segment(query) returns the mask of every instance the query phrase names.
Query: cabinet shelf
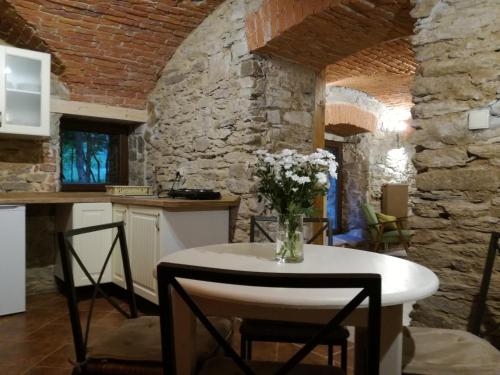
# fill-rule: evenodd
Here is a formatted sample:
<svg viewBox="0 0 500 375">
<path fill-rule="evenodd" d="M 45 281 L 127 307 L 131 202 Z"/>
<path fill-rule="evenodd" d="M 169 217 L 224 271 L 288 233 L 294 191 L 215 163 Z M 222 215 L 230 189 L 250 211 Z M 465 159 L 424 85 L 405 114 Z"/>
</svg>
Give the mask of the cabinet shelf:
<svg viewBox="0 0 500 375">
<path fill-rule="evenodd" d="M 7 88 L 6 90 L 7 92 L 18 93 L 24 94 L 37 95 L 41 95 L 41 92 L 37 91 L 23 90 L 19 89 Z"/>
</svg>

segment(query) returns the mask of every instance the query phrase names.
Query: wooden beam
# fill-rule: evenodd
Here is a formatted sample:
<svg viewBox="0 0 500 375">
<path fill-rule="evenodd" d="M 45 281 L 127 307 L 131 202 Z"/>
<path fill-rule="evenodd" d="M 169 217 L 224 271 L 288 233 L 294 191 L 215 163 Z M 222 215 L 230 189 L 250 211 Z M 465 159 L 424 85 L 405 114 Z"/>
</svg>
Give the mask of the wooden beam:
<svg viewBox="0 0 500 375">
<path fill-rule="evenodd" d="M 146 110 L 142 110 L 91 103 L 65 100 L 52 98 L 51 100 L 50 107 L 51 112 L 75 116 L 80 118 L 99 119 L 103 119 L 120 122 L 139 123 L 143 123 L 147 122 L 148 116 Z"/>
<path fill-rule="evenodd" d="M 316 75 L 315 99 L 315 105 L 313 119 L 313 138 L 312 142 L 314 150 L 325 147 L 325 106 L 326 100 L 325 96 L 326 86 L 326 69 L 324 69 Z M 315 200 L 314 206 L 319 217 L 324 217 L 324 198 L 319 196 Z M 317 244 L 323 244 L 323 237 L 320 237 L 314 241 Z M 318 223 L 314 225 L 314 232 L 320 229 L 321 225 Z"/>
<path fill-rule="evenodd" d="M 326 69 L 324 69 L 316 75 L 315 99 L 315 103 L 313 119 L 313 138 L 312 142 L 314 149 L 319 148 L 324 148 L 325 144 L 325 120 L 326 116 L 325 112 L 326 104 L 325 92 L 326 88 Z"/>
</svg>

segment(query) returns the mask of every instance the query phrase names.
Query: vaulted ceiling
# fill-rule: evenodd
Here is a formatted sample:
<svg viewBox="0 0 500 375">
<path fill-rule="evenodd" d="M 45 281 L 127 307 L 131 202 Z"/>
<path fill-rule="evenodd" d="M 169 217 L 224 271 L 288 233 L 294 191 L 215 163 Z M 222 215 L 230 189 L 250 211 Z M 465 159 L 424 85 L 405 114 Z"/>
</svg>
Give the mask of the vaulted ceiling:
<svg viewBox="0 0 500 375">
<path fill-rule="evenodd" d="M 410 90 L 413 83 L 416 67 L 415 57 L 408 38 L 403 38 L 379 44 L 371 48 L 367 48 L 328 66 L 326 75 L 327 83 L 337 86 L 350 87 L 368 93 L 389 107 L 402 107 L 409 108 L 413 105 Z"/>
<path fill-rule="evenodd" d="M 43 50 L 51 51 L 64 69 L 60 77 L 69 87 L 72 99 L 138 108 L 145 108 L 146 96 L 154 86 L 163 67 L 181 43 L 223 0 L 192 1 L 188 0 L 111 0 L 107 1 L 93 0 L 78 1 L 72 0 L 0 0 L 5 3 L 5 7 L 0 3 L 2 9 L 9 5 L 13 13 L 24 20 L 23 29 L 30 30 L 44 45 Z M 19 33 L 21 26 L 18 19 L 10 26 L 0 26 L 0 29 L 9 29 L 11 34 Z M 2 18 L 1 23 L 12 22 Z M 8 30 L 2 34 L 9 34 Z"/>
<path fill-rule="evenodd" d="M 185 38 L 224 0 L 80 0 L 0 0 L 0 38 L 19 47 L 51 52 L 53 57 L 52 69 L 70 89 L 71 99 L 136 108 L 145 108 L 147 95 L 154 86 L 165 64 Z M 406 36 L 411 34 L 413 25 L 409 12 L 411 5 L 409 0 L 263 0 L 262 9 L 248 17 L 247 24 L 250 47 L 256 52 L 275 55 L 317 69 L 327 68 L 327 81 L 335 85 L 351 87 L 369 93 L 389 106 L 411 106 L 411 97 L 409 91 L 415 68 L 414 56 Z"/>
<path fill-rule="evenodd" d="M 375 97 L 388 106 L 412 107 L 410 89 L 415 71 L 415 59 L 408 37 L 413 33 L 413 20 L 409 14 L 412 7 L 410 0 L 326 0 L 318 1 L 264 0 L 260 9 L 249 16 L 247 20 L 247 33 L 251 50 L 257 53 L 269 54 L 319 70 L 327 68 L 327 82 L 335 85 L 349 87 L 363 91 Z"/>
</svg>

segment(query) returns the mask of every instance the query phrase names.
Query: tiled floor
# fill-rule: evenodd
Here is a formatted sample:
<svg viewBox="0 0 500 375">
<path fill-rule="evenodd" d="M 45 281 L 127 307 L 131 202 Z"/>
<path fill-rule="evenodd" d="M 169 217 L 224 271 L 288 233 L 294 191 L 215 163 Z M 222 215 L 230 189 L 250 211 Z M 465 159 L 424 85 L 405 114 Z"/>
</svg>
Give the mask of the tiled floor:
<svg viewBox="0 0 500 375">
<path fill-rule="evenodd" d="M 67 312 L 66 301 L 62 295 L 55 293 L 28 296 L 27 313 L 0 317 L 0 375 L 24 374 L 39 375 L 51 374 L 55 375 L 70 374 L 72 366 L 70 362 L 74 357 L 71 328 Z M 117 312 L 104 300 L 100 300 L 96 306 L 93 321 L 93 331 L 103 335 L 121 323 L 123 317 Z M 253 358 L 259 360 L 286 360 L 298 349 L 299 345 L 291 344 L 255 343 L 253 349 Z M 326 350 L 320 346 L 303 361 L 310 363 L 326 363 Z M 239 336 L 235 335 L 233 345 L 239 351 Z M 349 353 L 349 364 L 352 364 L 352 347 Z M 83 310 L 88 306 L 85 302 L 81 304 Z M 335 360 L 339 359 L 340 354 L 336 353 Z M 349 374 L 353 373 L 350 368 Z"/>
</svg>

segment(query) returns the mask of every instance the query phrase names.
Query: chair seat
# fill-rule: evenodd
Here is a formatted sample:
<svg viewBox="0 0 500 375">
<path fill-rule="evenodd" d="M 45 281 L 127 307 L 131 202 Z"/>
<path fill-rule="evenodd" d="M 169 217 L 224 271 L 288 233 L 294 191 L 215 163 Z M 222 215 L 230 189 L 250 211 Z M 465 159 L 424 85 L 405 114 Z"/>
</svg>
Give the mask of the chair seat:
<svg viewBox="0 0 500 375">
<path fill-rule="evenodd" d="M 119 361 L 150 363 L 156 363 L 161 365 L 162 359 L 161 340 L 160 319 L 156 316 L 143 316 L 136 319 L 128 319 L 118 328 L 111 334 L 89 346 L 89 352 L 87 358 L 93 360 Z M 215 341 L 205 328 L 197 321 L 196 353 L 198 362 L 206 360 L 215 354 L 219 347 Z M 228 338 L 232 333 L 232 323 L 229 319 L 217 317 L 209 317 L 210 321 L 223 337 Z"/>
<path fill-rule="evenodd" d="M 437 375 L 500 375 L 500 352 L 485 340 L 465 331 L 446 329 L 415 327 L 406 327 L 403 331 L 403 373 L 408 374 Z"/>
<path fill-rule="evenodd" d="M 260 341 L 270 341 L 293 342 L 304 343 L 313 337 L 324 325 L 316 324 L 277 321 L 273 321 L 253 319 L 246 319 L 241 323 L 240 330 L 240 334 L 251 340 Z M 335 343 L 341 343 L 349 337 L 349 331 L 343 327 L 336 327 L 327 335 L 326 339 L 321 342 L 322 344 Z"/>
<path fill-rule="evenodd" d="M 400 240 L 400 235 L 399 231 L 395 230 L 391 230 L 383 233 L 382 240 L 391 239 Z M 405 229 L 401 229 L 401 234 L 404 238 L 408 239 L 411 237 L 411 233 L 409 230 Z"/>
<path fill-rule="evenodd" d="M 228 357 L 216 356 L 216 357 L 209 359 L 202 367 L 198 374 L 201 375 L 239 375 L 244 373 L 235 363 L 232 359 Z M 344 371 L 337 367 L 317 365 L 299 364 L 292 369 L 288 374 L 293 375 L 345 375 Z M 271 375 L 276 373 L 276 371 L 284 364 L 277 362 L 246 361 L 250 368 L 258 375 Z"/>
</svg>

